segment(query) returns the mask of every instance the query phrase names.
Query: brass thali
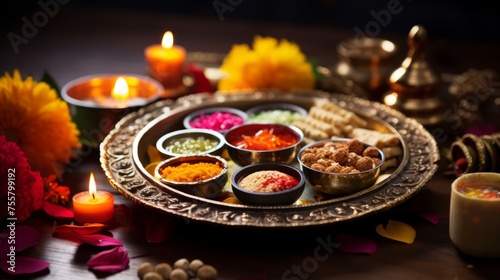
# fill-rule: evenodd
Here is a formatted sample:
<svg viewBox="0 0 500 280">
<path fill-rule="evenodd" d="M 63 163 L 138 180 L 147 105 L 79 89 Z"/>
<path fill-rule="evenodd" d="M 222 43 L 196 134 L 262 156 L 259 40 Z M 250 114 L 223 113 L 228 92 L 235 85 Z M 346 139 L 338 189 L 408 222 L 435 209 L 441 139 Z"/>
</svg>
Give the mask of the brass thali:
<svg viewBox="0 0 500 280">
<path fill-rule="evenodd" d="M 389 209 L 407 200 L 424 187 L 436 171 L 439 154 L 436 142 L 430 133 L 416 121 L 382 104 L 347 95 L 330 93 L 316 90 L 289 93 L 269 91 L 235 94 L 196 94 L 183 97 L 176 100 L 168 99 L 159 101 L 130 114 L 121 119 L 100 145 L 100 157 L 101 165 L 111 185 L 123 195 L 134 202 L 162 212 L 195 221 L 232 226 L 255 227 L 301 227 L 342 222 L 359 218 Z M 160 137 L 168 132 L 182 128 L 182 118 L 195 110 L 208 107 L 226 106 L 245 110 L 260 104 L 274 102 L 290 103 L 301 106 L 307 109 L 311 107 L 315 98 L 326 98 L 370 121 L 374 129 L 393 132 L 399 137 L 404 152 L 399 160 L 399 164 L 372 187 L 349 196 L 327 199 L 306 204 L 297 204 L 285 206 L 254 206 L 226 203 L 190 195 L 174 189 L 163 186 L 148 173 L 145 168 L 149 161 L 147 149 Z M 313 194 L 305 192 L 305 196 Z"/>
</svg>

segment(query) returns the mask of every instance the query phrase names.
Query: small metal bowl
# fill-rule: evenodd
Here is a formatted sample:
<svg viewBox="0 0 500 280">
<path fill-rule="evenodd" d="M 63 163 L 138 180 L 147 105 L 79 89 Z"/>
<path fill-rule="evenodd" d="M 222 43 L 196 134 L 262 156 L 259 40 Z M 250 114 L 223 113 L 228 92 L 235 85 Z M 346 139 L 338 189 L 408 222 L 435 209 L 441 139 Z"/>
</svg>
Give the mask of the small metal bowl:
<svg viewBox="0 0 500 280">
<path fill-rule="evenodd" d="M 223 134 L 228 130 L 233 127 L 241 124 L 246 122 L 249 116 L 243 111 L 238 109 L 227 107 L 209 107 L 211 108 L 206 108 L 195 111 L 187 115 L 183 120 L 183 124 L 185 128 L 197 128 L 208 129 L 216 131 Z M 237 124 L 228 123 L 225 128 L 218 129 L 214 129 L 209 127 L 193 127 L 192 122 L 196 120 L 201 116 L 209 116 L 213 114 L 220 113 L 229 113 L 234 116 L 241 118 L 242 122 Z"/>
<path fill-rule="evenodd" d="M 297 158 L 301 169 L 304 173 L 307 180 L 311 185 L 316 190 L 334 197 L 338 197 L 353 194 L 374 185 L 380 173 L 381 167 L 385 161 L 385 157 L 382 151 L 377 148 L 379 153 L 381 162 L 373 168 L 365 171 L 354 173 L 331 173 L 311 168 L 302 162 L 301 157 L 305 150 L 317 147 L 322 147 L 326 144 L 332 142 L 340 142 L 345 143 L 351 140 L 347 138 L 339 138 L 335 139 L 331 139 L 323 140 L 311 143 L 303 147 L 297 154 Z M 363 144 L 364 148 L 371 147 L 377 147 L 364 143 Z"/>
<path fill-rule="evenodd" d="M 237 170 L 233 173 L 230 179 L 233 192 L 237 199 L 244 204 L 253 205 L 264 205 L 268 206 L 277 205 L 290 205 L 297 201 L 304 191 L 306 179 L 303 173 L 297 168 L 286 164 L 270 163 L 262 163 L 260 164 L 256 164 L 244 167 Z M 239 185 L 242 179 L 251 174 L 260 171 L 266 171 L 264 170 L 277 171 L 290 175 L 295 178 L 299 183 L 290 189 L 274 192 L 260 192 L 247 190 Z"/>
<path fill-rule="evenodd" d="M 297 148 L 301 143 L 304 137 L 303 132 L 295 126 L 278 124 L 273 124 L 255 123 L 253 124 L 244 124 L 233 128 L 226 132 L 225 136 L 225 140 L 228 153 L 231 160 L 240 166 L 244 166 L 252 164 L 263 163 L 283 163 L 287 164 L 293 161 L 297 152 Z M 294 144 L 284 148 L 273 150 L 257 150 L 247 149 L 234 145 L 234 143 L 241 140 L 244 135 L 249 136 L 255 135 L 255 134 L 264 129 L 271 129 L 276 133 L 290 135 L 297 141 Z"/>
<path fill-rule="evenodd" d="M 248 123 L 278 123 L 287 125 L 292 123 L 296 119 L 302 116 L 306 116 L 308 113 L 308 111 L 302 107 L 289 103 L 267 103 L 250 108 L 246 112 L 248 116 Z M 284 119 L 283 112 L 278 115 L 277 111 L 284 111 L 290 114 L 284 117 L 289 117 Z"/>
<path fill-rule="evenodd" d="M 220 133 L 212 130 L 206 129 L 196 129 L 184 129 L 170 132 L 159 138 L 156 143 L 156 147 L 159 152 L 166 158 L 174 157 L 180 155 L 203 154 L 209 154 L 218 156 L 222 153 L 225 148 L 225 143 L 224 136 Z M 214 143 L 214 144 L 211 148 L 194 152 L 181 153 L 177 153 L 172 150 L 172 146 L 176 144 L 191 140 L 191 139 L 208 140 Z"/>
<path fill-rule="evenodd" d="M 158 164 L 155 169 L 155 177 L 159 179 L 160 182 L 170 187 L 183 192 L 205 198 L 213 198 L 217 197 L 228 182 L 228 162 L 221 157 L 210 155 L 185 155 L 183 156 L 176 156 L 163 161 Z M 178 166 L 184 163 L 196 164 L 201 162 L 206 163 L 218 163 L 222 166 L 222 170 L 220 173 L 209 179 L 191 182 L 182 182 L 167 180 L 162 175 L 163 169 L 169 166 Z"/>
</svg>

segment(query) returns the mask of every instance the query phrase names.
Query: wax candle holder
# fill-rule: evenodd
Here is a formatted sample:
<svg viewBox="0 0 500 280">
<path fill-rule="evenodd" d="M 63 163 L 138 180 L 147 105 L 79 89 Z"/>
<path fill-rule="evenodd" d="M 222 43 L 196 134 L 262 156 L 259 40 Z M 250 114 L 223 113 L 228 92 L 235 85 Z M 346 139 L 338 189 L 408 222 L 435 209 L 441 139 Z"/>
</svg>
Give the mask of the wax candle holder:
<svg viewBox="0 0 500 280">
<path fill-rule="evenodd" d="M 101 223 L 110 220 L 114 215 L 114 198 L 111 193 L 103 191 L 98 191 L 93 173 L 91 172 L 89 180 L 89 192 L 81 192 L 74 195 L 72 199 L 73 205 L 74 217 L 75 221 L 83 224 L 86 223 Z"/>
<path fill-rule="evenodd" d="M 164 89 L 163 85 L 154 79 L 144 76 L 132 74 L 96 74 L 82 77 L 71 81 L 64 85 L 61 91 L 62 98 L 69 104 L 72 117 L 79 130 L 85 144 L 92 146 L 98 146 L 119 120 L 126 115 L 137 110 L 142 107 L 158 100 L 163 93 Z M 128 91 L 126 96 L 113 97 L 112 93 L 120 77 L 124 79 L 128 87 Z"/>
<path fill-rule="evenodd" d="M 144 53 L 146 61 L 146 71 L 148 75 L 162 83 L 162 84 L 167 91 L 181 91 L 185 89 L 183 81 L 184 77 L 187 72 L 186 63 L 186 51 L 182 46 L 174 45 L 173 34 L 168 30 L 164 35 L 160 44 L 151 45 L 145 48 Z"/>
<path fill-rule="evenodd" d="M 500 242 L 497 241 L 500 236 L 500 198 L 498 194 L 500 191 L 500 174 L 491 172 L 478 172 L 463 175 L 456 179 L 451 186 L 450 214 L 449 221 L 449 234 L 452 241 L 459 250 L 471 256 L 486 258 L 496 258 L 500 257 Z"/>
</svg>

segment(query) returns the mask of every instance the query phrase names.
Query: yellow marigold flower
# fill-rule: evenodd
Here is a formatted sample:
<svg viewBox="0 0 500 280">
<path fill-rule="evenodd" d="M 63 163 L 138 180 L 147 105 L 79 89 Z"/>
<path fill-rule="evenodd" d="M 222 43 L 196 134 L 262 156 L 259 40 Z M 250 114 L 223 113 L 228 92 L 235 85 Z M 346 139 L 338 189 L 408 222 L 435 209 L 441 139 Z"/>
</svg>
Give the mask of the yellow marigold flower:
<svg viewBox="0 0 500 280">
<path fill-rule="evenodd" d="M 80 148 L 81 144 L 78 138 L 79 132 L 71 119 L 68 104 L 58 97 L 54 89 L 44 82 L 35 82 L 31 76 L 23 81 L 19 71 L 15 69 L 12 77 L 8 72 L 0 79 L 0 135 L 5 135 L 8 141 L 16 142 L 26 156 L 32 168 L 39 171 L 44 176 L 55 173 L 55 163 L 66 164 L 74 155 L 74 149 Z"/>
<path fill-rule="evenodd" d="M 312 65 L 307 62 L 306 57 L 300 50 L 298 45 L 283 39 L 279 42 L 276 38 L 256 36 L 253 43 L 253 51 L 247 44 L 241 44 L 233 45 L 230 51 L 221 66 L 221 70 L 227 73 L 228 77 L 219 81 L 218 89 L 224 91 L 239 89 L 276 89 L 286 91 L 294 89 L 310 89 L 314 87 L 315 81 Z"/>
</svg>

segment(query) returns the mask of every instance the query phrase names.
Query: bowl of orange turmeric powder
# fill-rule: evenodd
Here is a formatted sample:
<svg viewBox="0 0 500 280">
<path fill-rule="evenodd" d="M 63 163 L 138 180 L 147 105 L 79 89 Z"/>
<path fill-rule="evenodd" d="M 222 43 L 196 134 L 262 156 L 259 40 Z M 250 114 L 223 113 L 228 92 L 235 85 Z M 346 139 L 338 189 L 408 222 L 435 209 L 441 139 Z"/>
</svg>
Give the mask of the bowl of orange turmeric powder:
<svg viewBox="0 0 500 280">
<path fill-rule="evenodd" d="M 155 169 L 155 176 L 160 182 L 169 187 L 182 192 L 205 198 L 217 198 L 228 181 L 228 164 L 226 160 L 219 156 L 205 154 L 203 155 L 182 155 L 170 158 L 159 163 Z"/>
</svg>

